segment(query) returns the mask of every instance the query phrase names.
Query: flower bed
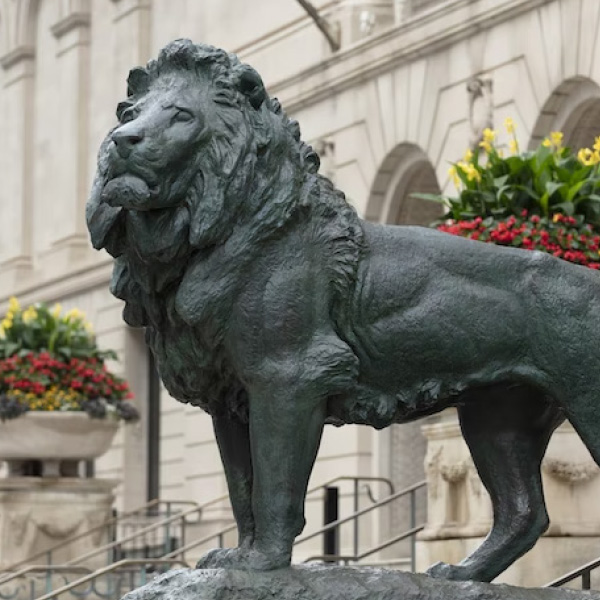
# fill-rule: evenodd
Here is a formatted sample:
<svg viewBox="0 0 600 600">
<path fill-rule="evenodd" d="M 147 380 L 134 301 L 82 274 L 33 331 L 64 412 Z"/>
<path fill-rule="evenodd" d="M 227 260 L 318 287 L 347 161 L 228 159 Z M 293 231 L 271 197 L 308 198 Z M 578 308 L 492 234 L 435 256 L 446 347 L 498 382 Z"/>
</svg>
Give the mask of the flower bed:
<svg viewBox="0 0 600 600">
<path fill-rule="evenodd" d="M 487 129 L 484 133 L 484 138 L 475 152 L 468 151 L 463 159 L 450 166 L 449 173 L 457 190 L 456 196 L 441 196 L 426 194 L 415 194 L 420 198 L 443 202 L 448 209 L 441 222 L 434 224 L 441 231 L 485 242 L 547 252 L 562 259 L 594 269 L 600 269 L 600 137 L 596 138 L 593 149 L 584 148 L 575 153 L 563 145 L 563 133 L 553 131 L 534 152 L 520 152 L 514 124 L 510 118 L 504 123 L 508 134 L 510 155 L 505 157 L 501 148 L 496 145 L 497 132 Z"/>
<path fill-rule="evenodd" d="M 137 411 L 128 401 L 132 396 L 126 381 L 107 370 L 106 360 L 116 358 L 114 352 L 99 350 L 91 327 L 81 312 L 75 309 L 63 314 L 60 306 L 56 305 L 52 310 L 42 303 L 22 310 L 17 300 L 12 297 L 8 311 L 2 322 L 0 330 L 0 420 L 15 418 L 28 411 L 69 412 L 84 412 L 95 418 L 111 417 L 131 421 L 138 419 Z"/>
</svg>

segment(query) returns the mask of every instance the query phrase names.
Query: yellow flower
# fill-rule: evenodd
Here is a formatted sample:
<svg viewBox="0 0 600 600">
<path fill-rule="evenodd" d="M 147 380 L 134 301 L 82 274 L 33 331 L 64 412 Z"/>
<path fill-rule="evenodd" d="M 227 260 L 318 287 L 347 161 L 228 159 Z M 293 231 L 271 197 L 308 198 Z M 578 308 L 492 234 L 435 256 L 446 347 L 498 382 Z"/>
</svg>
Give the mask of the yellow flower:
<svg viewBox="0 0 600 600">
<path fill-rule="evenodd" d="M 459 187 L 461 182 L 459 176 L 458 177 L 456 166 L 452 165 L 448 170 L 448 174 L 450 178 L 451 178 L 453 182 L 455 187 L 457 188 Z"/>
<path fill-rule="evenodd" d="M 515 125 L 513 120 L 511 117 L 507 117 L 504 122 L 505 130 L 506 128 L 507 133 L 512 134 L 514 134 L 515 130 Z"/>
<path fill-rule="evenodd" d="M 473 158 L 473 152 L 469 149 L 468 148 L 466 152 L 465 152 L 463 160 L 468 163 L 469 162 L 471 162 Z"/>
<path fill-rule="evenodd" d="M 474 165 L 471 164 L 467 164 L 463 169 L 466 174 L 469 181 L 471 181 L 476 180 L 477 182 L 481 181 L 481 175 Z"/>
<path fill-rule="evenodd" d="M 600 151 L 600 136 L 595 138 L 594 144 L 593 146 L 594 150 Z"/>
<path fill-rule="evenodd" d="M 492 150 L 492 146 L 491 143 L 485 140 L 479 143 L 479 145 L 485 152 L 489 154 Z"/>
<path fill-rule="evenodd" d="M 51 313 L 54 318 L 58 318 L 59 317 L 62 310 L 62 307 L 60 303 L 56 303 L 52 309 Z"/>
<path fill-rule="evenodd" d="M 1 325 L 4 331 L 11 329 L 13 323 L 12 319 L 6 318 L 2 320 Z"/>
<path fill-rule="evenodd" d="M 550 147 L 552 146 L 552 142 L 547 138 L 545 138 L 542 143 L 542 146 L 546 147 Z"/>
<path fill-rule="evenodd" d="M 496 136 L 496 132 L 493 130 L 489 128 L 485 128 L 483 132 L 483 140 L 488 143 L 490 144 L 494 141 Z"/>
<path fill-rule="evenodd" d="M 594 153 L 588 148 L 583 148 L 579 150 L 577 156 L 578 160 L 584 164 L 584 165 L 589 166 L 594 164 Z"/>
<path fill-rule="evenodd" d="M 34 306 L 30 306 L 24 311 L 22 315 L 23 320 L 26 324 L 36 319 L 37 315 L 37 311 Z"/>
<path fill-rule="evenodd" d="M 67 320 L 81 320 L 85 319 L 85 314 L 77 308 L 73 308 L 66 313 L 65 318 Z"/>
<path fill-rule="evenodd" d="M 20 311 L 20 305 L 16 297 L 12 296 L 9 299 L 9 311 L 13 313 Z"/>
<path fill-rule="evenodd" d="M 552 220 L 554 224 L 555 223 L 558 222 L 562 215 L 559 213 L 555 213 Z"/>
<path fill-rule="evenodd" d="M 513 138 L 509 142 L 509 151 L 513 154 L 518 154 L 519 150 L 519 148 L 517 140 Z"/>
<path fill-rule="evenodd" d="M 560 149 L 562 144 L 563 138 L 564 136 L 562 132 L 555 131 L 550 133 L 550 138 L 553 145 L 558 149 Z"/>
</svg>

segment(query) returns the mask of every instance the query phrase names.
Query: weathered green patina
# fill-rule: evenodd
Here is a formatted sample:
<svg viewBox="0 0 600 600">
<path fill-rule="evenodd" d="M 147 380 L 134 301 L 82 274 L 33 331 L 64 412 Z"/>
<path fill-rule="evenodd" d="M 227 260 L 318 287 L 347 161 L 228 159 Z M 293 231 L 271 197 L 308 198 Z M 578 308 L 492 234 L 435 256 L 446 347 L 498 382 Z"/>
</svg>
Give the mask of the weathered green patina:
<svg viewBox="0 0 600 600">
<path fill-rule="evenodd" d="M 494 506 L 494 526 L 480 548 L 458 565 L 437 564 L 429 570 L 432 575 L 454 579 L 492 580 L 532 546 L 548 525 L 539 469 L 551 432 L 567 416 L 596 460 L 600 462 L 600 412 L 597 408 L 600 379 L 600 279 L 597 273 L 538 253 L 496 247 L 421 228 L 385 226 L 363 222 L 329 181 L 318 174 L 318 156 L 300 140 L 299 128 L 267 94 L 258 73 L 222 50 L 181 40 L 171 43 L 147 67 L 130 72 L 128 98 L 118 107 L 119 122 L 100 148 L 98 172 L 86 212 L 94 247 L 107 249 L 116 259 L 111 291 L 125 302 L 124 319 L 133 326 L 144 327 L 166 387 L 176 399 L 202 407 L 212 415 L 239 530 L 239 548 L 214 550 L 199 561 L 201 566 L 268 570 L 288 565 L 293 541 L 302 529 L 305 492 L 325 423 L 361 423 L 382 429 L 457 405 L 463 433 Z"/>
</svg>

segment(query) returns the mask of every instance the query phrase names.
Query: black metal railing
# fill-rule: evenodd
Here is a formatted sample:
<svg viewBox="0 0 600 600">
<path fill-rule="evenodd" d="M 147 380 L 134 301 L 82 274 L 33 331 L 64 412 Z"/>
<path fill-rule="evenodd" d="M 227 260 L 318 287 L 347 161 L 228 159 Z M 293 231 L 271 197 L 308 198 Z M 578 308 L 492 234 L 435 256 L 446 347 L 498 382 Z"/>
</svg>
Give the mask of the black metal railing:
<svg viewBox="0 0 600 600">
<path fill-rule="evenodd" d="M 581 590 L 591 590 L 591 573 L 600 567 L 600 557 L 599 557 L 572 571 L 548 583 L 543 587 L 561 587 L 568 583 L 575 581 L 580 578 L 581 580 Z"/>
<path fill-rule="evenodd" d="M 325 555 L 312 556 L 304 562 L 316 561 L 333 562 L 342 562 L 346 564 L 355 563 L 395 544 L 406 539 L 411 539 L 410 565 L 413 572 L 415 569 L 415 560 L 416 554 L 415 549 L 417 533 L 421 531 L 425 525 L 416 523 L 416 513 L 417 491 L 426 489 L 426 481 L 421 481 L 398 492 L 391 494 L 387 497 L 346 517 L 330 523 L 318 530 L 296 540 L 296 546 L 314 538 L 328 531 L 337 530 L 346 523 L 353 523 L 353 548 L 351 554 L 343 555 Z M 376 546 L 365 551 L 360 552 L 359 527 L 359 518 L 383 507 L 408 497 L 410 504 L 410 526 L 408 530 Z"/>
</svg>

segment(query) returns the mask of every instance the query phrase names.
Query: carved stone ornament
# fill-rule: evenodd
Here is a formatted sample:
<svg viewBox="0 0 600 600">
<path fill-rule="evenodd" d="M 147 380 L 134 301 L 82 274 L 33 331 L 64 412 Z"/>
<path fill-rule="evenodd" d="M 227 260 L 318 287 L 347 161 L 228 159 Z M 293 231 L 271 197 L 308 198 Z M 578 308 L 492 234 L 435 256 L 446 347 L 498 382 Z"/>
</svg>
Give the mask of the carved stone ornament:
<svg viewBox="0 0 600 600">
<path fill-rule="evenodd" d="M 579 463 L 553 458 L 546 458 L 542 464 L 544 472 L 558 480 L 571 484 L 579 484 L 587 482 L 598 476 L 600 472 L 597 464 L 592 461 L 581 462 Z"/>
<path fill-rule="evenodd" d="M 294 539 L 303 529 L 306 490 L 325 424 L 362 424 L 380 429 L 457 406 L 462 431 L 482 479 L 493 491 L 495 519 L 491 535 L 459 565 L 435 564 L 428 572 L 436 578 L 491 581 L 534 545 L 547 526 L 540 476 L 541 460 L 551 434 L 567 415 L 595 459 L 600 462 L 599 353 L 593 350 L 600 335 L 600 280 L 595 272 L 544 254 L 484 244 L 425 228 L 389 226 L 363 221 L 334 185 L 319 173 L 319 157 L 301 138 L 299 126 L 267 92 L 259 73 L 226 51 L 180 39 L 163 48 L 157 59 L 129 73 L 127 97 L 117 106 L 117 122 L 100 147 L 97 174 L 87 206 L 87 222 L 95 248 L 105 248 L 115 259 L 111 290 L 125 302 L 124 320 L 133 327 L 144 327 L 164 384 L 174 399 L 203 408 L 212 416 L 239 532 L 239 547 L 211 551 L 199 561 L 199 567 L 261 571 L 289 566 Z M 465 477 L 467 466 L 446 474 Z"/>
</svg>

